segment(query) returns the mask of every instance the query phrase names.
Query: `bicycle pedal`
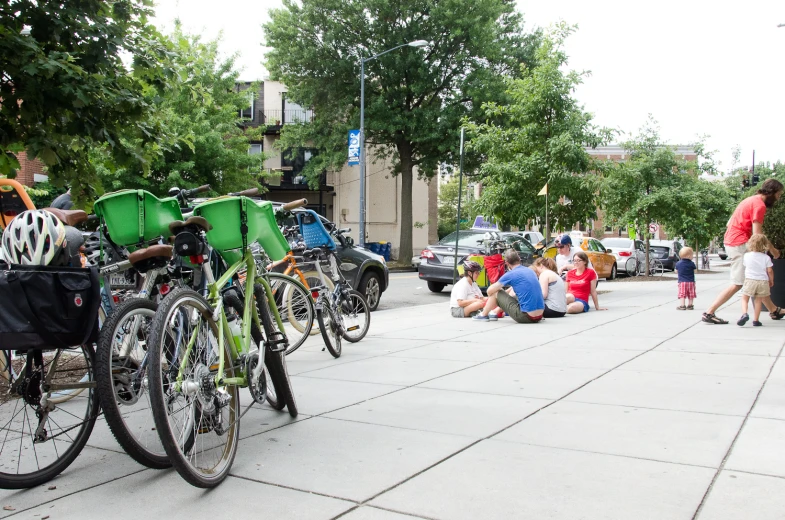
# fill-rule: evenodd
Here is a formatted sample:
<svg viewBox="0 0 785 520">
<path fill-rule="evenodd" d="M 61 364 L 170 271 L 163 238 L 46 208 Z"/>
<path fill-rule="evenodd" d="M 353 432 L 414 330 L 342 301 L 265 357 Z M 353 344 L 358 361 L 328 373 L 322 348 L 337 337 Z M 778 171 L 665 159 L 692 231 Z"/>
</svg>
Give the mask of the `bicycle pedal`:
<svg viewBox="0 0 785 520">
<path fill-rule="evenodd" d="M 288 348 L 289 344 L 288 340 L 282 333 L 278 332 L 271 335 L 274 337 L 268 339 L 265 343 L 265 347 L 272 352 L 279 352 L 284 351 Z"/>
<path fill-rule="evenodd" d="M 360 328 L 359 325 L 355 325 L 355 326 L 350 327 L 346 329 L 348 333 L 349 332 L 354 331 L 359 329 Z"/>
</svg>

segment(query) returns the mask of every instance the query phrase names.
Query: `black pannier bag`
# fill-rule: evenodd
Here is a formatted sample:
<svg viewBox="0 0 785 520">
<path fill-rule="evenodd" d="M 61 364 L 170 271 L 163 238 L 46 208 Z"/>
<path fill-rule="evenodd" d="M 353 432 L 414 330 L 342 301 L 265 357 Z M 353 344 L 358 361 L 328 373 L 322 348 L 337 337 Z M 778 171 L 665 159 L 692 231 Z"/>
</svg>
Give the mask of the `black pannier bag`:
<svg viewBox="0 0 785 520">
<path fill-rule="evenodd" d="M 0 263 L 0 350 L 16 350 L 68 348 L 94 342 L 98 331 L 98 311 L 100 304 L 100 289 L 97 270 L 93 268 L 8 265 Z"/>
</svg>

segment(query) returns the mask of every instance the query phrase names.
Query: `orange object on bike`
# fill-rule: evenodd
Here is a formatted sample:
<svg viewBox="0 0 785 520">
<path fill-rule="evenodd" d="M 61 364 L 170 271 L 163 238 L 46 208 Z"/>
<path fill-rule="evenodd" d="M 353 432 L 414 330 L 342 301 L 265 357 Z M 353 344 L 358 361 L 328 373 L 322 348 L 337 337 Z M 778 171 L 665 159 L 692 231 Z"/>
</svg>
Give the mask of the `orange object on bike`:
<svg viewBox="0 0 785 520">
<path fill-rule="evenodd" d="M 11 179 L 0 178 L 0 229 L 4 229 L 10 222 L 16 216 L 24 211 L 36 209 L 34 204 L 26 192 L 22 184 L 15 180 Z"/>
</svg>

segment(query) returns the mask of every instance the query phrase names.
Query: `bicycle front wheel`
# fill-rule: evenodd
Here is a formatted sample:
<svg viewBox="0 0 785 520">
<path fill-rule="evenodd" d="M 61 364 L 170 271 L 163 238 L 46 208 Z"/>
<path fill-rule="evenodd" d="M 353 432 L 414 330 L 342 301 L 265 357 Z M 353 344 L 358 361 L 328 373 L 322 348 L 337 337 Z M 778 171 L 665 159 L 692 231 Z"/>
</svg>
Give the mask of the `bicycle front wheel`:
<svg viewBox="0 0 785 520">
<path fill-rule="evenodd" d="M 287 355 L 295 351 L 302 345 L 312 332 L 315 318 L 313 303 L 310 293 L 299 281 L 291 277 L 276 273 L 269 273 L 264 275 L 271 287 L 275 304 L 279 311 L 285 334 L 289 342 L 286 352 Z"/>
<path fill-rule="evenodd" d="M 9 489 L 31 488 L 47 482 L 65 470 L 76 458 L 87 442 L 99 412 L 99 402 L 94 380 L 94 354 L 92 346 L 81 346 L 74 349 L 45 351 L 31 351 L 21 354 L 14 354 L 10 351 L 4 351 L 0 388 L 0 488 Z M 81 393 L 72 392 L 66 402 L 55 404 L 49 400 L 57 391 L 72 391 L 80 389 Z"/>
<path fill-rule="evenodd" d="M 158 305 L 149 300 L 134 298 L 126 301 L 119 305 L 105 323 L 100 336 L 96 353 L 96 376 L 102 408 L 108 425 L 115 438 L 128 455 L 141 464 L 154 469 L 161 469 L 172 467 L 154 425 L 148 389 L 148 375 L 149 361 L 148 350 L 149 330 Z"/>
<path fill-rule="evenodd" d="M 161 303 L 152 323 L 150 337 L 150 394 L 153 416 L 162 444 L 172 464 L 185 480 L 196 487 L 211 488 L 221 483 L 228 474 L 236 454 L 239 437 L 240 404 L 238 386 L 224 383 L 225 378 L 235 378 L 236 371 L 229 348 L 233 339 L 225 332 L 223 353 L 219 351 L 218 325 L 212 318 L 213 309 L 196 291 L 184 288 L 175 290 Z M 222 356 L 224 364 L 223 372 L 219 374 L 219 363 Z"/>
<path fill-rule="evenodd" d="M 343 338 L 350 342 L 354 343 L 359 341 L 364 338 L 369 329 L 370 323 L 370 309 L 366 299 L 361 293 L 355 290 L 351 290 L 343 294 L 341 300 L 340 308 L 343 321 Z"/>
</svg>

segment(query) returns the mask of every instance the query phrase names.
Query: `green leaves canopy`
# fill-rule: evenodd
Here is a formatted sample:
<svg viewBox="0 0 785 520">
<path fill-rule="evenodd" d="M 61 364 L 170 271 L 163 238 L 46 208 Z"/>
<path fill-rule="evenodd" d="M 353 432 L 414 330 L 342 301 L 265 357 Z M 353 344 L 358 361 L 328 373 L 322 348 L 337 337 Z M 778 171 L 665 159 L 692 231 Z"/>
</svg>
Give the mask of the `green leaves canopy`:
<svg viewBox="0 0 785 520">
<path fill-rule="evenodd" d="M 289 87 L 288 97 L 301 104 L 314 107 L 315 121 L 303 129 L 285 129 L 281 140 L 282 148 L 312 143 L 320 153 L 308 163 L 306 172 L 312 180 L 324 169 L 340 169 L 347 160 L 347 130 L 359 127 L 360 60 L 414 40 L 427 40 L 433 44 L 424 49 L 404 47 L 366 63 L 366 109 L 365 118 L 367 143 L 378 145 L 374 150 L 379 154 L 392 156 L 396 171 L 402 175 L 400 258 L 411 257 L 412 210 L 411 199 L 413 167 L 417 167 L 421 176 L 432 176 L 439 162 L 457 163 L 458 129 L 464 117 L 475 118 L 480 116 L 482 103 L 503 98 L 502 76 L 518 73 L 520 62 L 531 63 L 536 35 L 523 34 L 521 15 L 515 12 L 513 2 L 505 0 L 406 0 L 395 2 L 384 0 L 360 0 L 349 2 L 338 0 L 284 0 L 284 8 L 270 11 L 271 21 L 265 25 L 266 45 L 272 49 L 267 55 L 267 67 L 273 77 Z"/>
<path fill-rule="evenodd" d="M 152 141 L 158 132 L 154 122 L 146 118 L 154 104 L 154 96 L 144 95 L 163 86 L 167 71 L 160 63 L 165 51 L 155 44 L 156 29 L 146 23 L 152 0 L 117 0 L 109 2 L 97 0 L 0 0 L 0 175 L 12 175 L 19 164 L 12 153 L 27 151 L 30 157 L 38 157 L 47 165 L 54 181 L 73 183 L 77 198 L 87 198 L 88 186 L 95 181 L 94 170 L 88 161 L 88 149 L 94 143 L 106 143 L 116 161 L 122 163 L 129 160 L 146 161 L 141 148 L 126 146 L 120 139 L 121 134 L 134 134 L 141 144 Z M 121 61 L 124 55 L 132 56 L 131 70 Z"/>
<path fill-rule="evenodd" d="M 479 171 L 484 186 L 479 208 L 483 213 L 497 216 L 503 223 L 525 227 L 530 220 L 545 221 L 545 198 L 536 196 L 547 182 L 549 188 L 551 228 L 570 228 L 575 222 L 584 222 L 596 216 L 596 195 L 599 185 L 595 171 L 603 166 L 593 162 L 584 147 L 595 147 L 607 141 L 612 134 L 611 130 L 598 128 L 591 123 L 592 115 L 584 111 L 573 97 L 574 90 L 587 73 L 563 72 L 568 60 L 562 45 L 573 28 L 560 24 L 545 37 L 536 52 L 534 67 L 522 67 L 522 78 L 505 80 L 508 103 L 488 103 L 485 107 L 486 123 L 469 125 L 469 132 L 472 137 L 469 148 L 486 158 Z"/>
</svg>

